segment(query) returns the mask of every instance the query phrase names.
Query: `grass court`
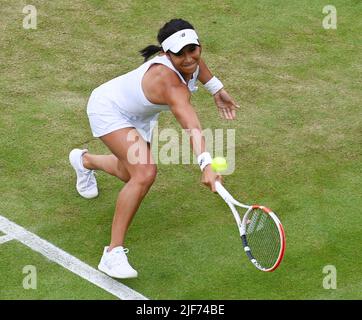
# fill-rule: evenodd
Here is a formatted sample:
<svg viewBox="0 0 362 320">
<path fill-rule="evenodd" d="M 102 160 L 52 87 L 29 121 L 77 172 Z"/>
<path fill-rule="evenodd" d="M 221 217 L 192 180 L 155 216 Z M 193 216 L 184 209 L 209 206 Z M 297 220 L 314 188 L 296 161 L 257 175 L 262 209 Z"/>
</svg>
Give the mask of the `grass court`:
<svg viewBox="0 0 362 320">
<path fill-rule="evenodd" d="M 37 9 L 37 29 L 23 29 L 24 8 L 28 1 L 1 1 L 0 49 L 0 214 L 94 267 L 98 265 L 104 245 L 108 244 L 116 197 L 123 184 L 115 178 L 99 172 L 97 177 L 100 196 L 91 200 L 82 199 L 75 190 L 75 174 L 67 159 L 71 148 L 86 148 L 95 153 L 108 152 L 100 141 L 92 137 L 85 111 L 90 92 L 100 84 L 139 66 L 144 61 L 137 51 L 150 44 L 156 44 L 157 30 L 171 18 L 182 18 L 191 22 L 199 34 L 203 47 L 203 58 L 240 105 L 237 120 L 230 122 L 220 120 L 212 98 L 201 85 L 192 100 L 204 128 L 236 129 L 236 168 L 233 174 L 225 177 L 225 185 L 236 198 L 243 202 L 265 204 L 277 212 L 286 230 L 287 244 L 284 260 L 274 274 L 257 271 L 244 254 L 233 217 L 224 202 L 200 183 L 200 171 L 197 165 L 158 165 L 158 178 L 135 216 L 125 244 L 130 249 L 129 260 L 139 272 L 139 278 L 121 282 L 151 299 L 362 299 L 361 260 L 361 180 L 362 22 L 362 0 L 304 1 L 262 0 L 258 1 L 131 1 L 101 0 L 30 1 Z M 0 245 L 0 299 L 116 299 L 112 295 L 73 274 L 12 239 Z M 22 271 L 27 264 L 37 268 L 38 285 L 36 290 L 24 290 L 22 283 L 25 276 Z M 333 4 L 337 10 L 337 29 L 324 29 L 322 23 L 326 15 L 322 11 L 326 4 Z M 337 271 L 337 289 L 325 289 L 323 267 L 333 264 Z M 169 112 L 160 116 L 159 128 L 181 129 Z"/>
</svg>

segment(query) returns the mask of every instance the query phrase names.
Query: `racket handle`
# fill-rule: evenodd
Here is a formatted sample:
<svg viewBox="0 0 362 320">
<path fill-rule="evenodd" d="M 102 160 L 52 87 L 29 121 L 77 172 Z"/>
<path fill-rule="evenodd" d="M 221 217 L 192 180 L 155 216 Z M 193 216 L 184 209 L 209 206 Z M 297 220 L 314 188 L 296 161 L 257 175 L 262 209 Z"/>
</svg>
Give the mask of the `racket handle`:
<svg viewBox="0 0 362 320">
<path fill-rule="evenodd" d="M 216 190 L 221 197 L 227 202 L 234 202 L 236 201 L 232 196 L 224 187 L 218 180 L 217 182 L 216 180 L 215 185 Z"/>
<path fill-rule="evenodd" d="M 215 183 L 216 192 L 217 191 L 219 195 L 223 198 L 225 202 L 234 204 L 235 205 L 248 209 L 252 208 L 251 207 L 251 206 L 246 205 L 239 202 L 233 198 L 233 197 L 218 180 Z"/>
</svg>

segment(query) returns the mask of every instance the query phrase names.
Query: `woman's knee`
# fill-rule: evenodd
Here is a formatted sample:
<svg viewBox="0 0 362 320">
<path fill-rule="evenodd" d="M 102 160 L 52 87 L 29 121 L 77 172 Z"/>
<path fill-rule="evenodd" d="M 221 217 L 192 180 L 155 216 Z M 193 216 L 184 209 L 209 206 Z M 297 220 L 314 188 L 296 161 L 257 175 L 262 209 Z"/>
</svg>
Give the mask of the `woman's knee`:
<svg viewBox="0 0 362 320">
<path fill-rule="evenodd" d="M 156 178 L 157 174 L 157 166 L 153 164 L 149 164 L 147 165 L 143 165 L 138 168 L 137 169 L 133 175 L 131 173 L 131 179 L 136 182 L 143 185 L 147 186 L 151 186 L 154 182 Z"/>
</svg>

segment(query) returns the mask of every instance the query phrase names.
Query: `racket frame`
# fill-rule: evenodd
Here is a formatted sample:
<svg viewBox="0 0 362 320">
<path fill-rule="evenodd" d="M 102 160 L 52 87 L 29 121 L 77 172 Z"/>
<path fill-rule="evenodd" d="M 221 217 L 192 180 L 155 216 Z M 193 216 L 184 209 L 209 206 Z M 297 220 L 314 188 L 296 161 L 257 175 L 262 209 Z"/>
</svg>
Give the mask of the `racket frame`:
<svg viewBox="0 0 362 320">
<path fill-rule="evenodd" d="M 247 255 L 249 259 L 254 265 L 258 269 L 262 271 L 269 272 L 273 271 L 278 267 L 282 260 L 284 255 L 286 242 L 284 229 L 279 219 L 275 213 L 270 209 L 264 206 L 258 205 L 248 205 L 241 203 L 234 198 L 225 188 L 218 180 L 215 183 L 216 190 L 226 203 L 229 207 L 233 215 L 238 227 L 244 250 Z M 277 260 L 272 267 L 268 268 L 262 267 L 258 262 L 252 255 L 250 248 L 247 244 L 246 229 L 246 222 L 249 212 L 255 209 L 261 209 L 272 218 L 278 229 L 279 233 L 281 246 Z M 242 220 L 236 208 L 236 206 L 246 209 L 246 210 Z"/>
</svg>

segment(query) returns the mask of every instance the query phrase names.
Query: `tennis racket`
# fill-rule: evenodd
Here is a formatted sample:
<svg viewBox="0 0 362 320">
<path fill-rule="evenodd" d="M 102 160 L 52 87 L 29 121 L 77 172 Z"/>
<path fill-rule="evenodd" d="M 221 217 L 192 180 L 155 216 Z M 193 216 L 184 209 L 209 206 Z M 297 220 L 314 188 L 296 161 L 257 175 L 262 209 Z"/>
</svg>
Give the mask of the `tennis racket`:
<svg viewBox="0 0 362 320">
<path fill-rule="evenodd" d="M 231 195 L 219 181 L 216 181 L 215 186 L 217 192 L 224 200 L 231 210 L 237 224 L 244 249 L 249 259 L 257 269 L 267 272 L 273 272 L 279 265 L 283 258 L 285 250 L 285 233 L 282 225 L 276 214 L 266 207 L 258 205 L 246 205 L 241 203 L 234 199 Z M 247 210 L 242 219 L 237 211 L 236 206 Z"/>
</svg>

